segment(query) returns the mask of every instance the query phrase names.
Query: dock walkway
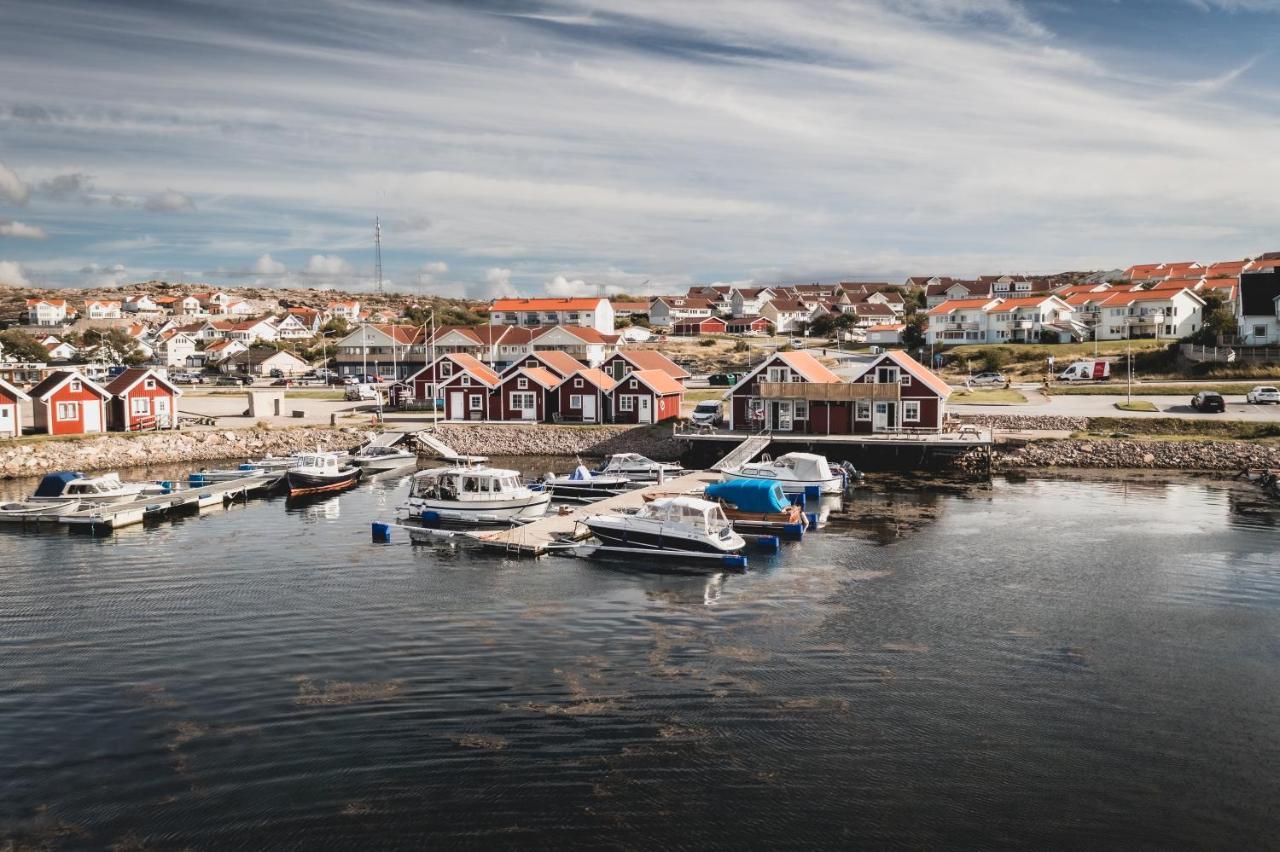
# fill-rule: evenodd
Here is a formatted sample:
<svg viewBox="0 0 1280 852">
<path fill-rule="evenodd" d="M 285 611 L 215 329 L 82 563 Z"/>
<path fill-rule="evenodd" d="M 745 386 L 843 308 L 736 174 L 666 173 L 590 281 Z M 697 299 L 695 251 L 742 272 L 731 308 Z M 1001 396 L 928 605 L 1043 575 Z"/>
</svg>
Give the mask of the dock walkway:
<svg viewBox="0 0 1280 852">
<path fill-rule="evenodd" d="M 719 480 L 719 473 L 712 471 L 699 471 L 652 484 L 575 508 L 564 514 L 551 514 L 525 525 L 490 533 L 478 533 L 473 536 L 484 546 L 520 555 L 543 555 L 555 540 L 570 537 L 586 539 L 590 532 L 578 522 L 590 516 L 619 510 L 640 508 L 646 494 L 662 494 L 674 492 L 699 491 L 708 484 Z"/>
<path fill-rule="evenodd" d="M 714 470 L 723 470 L 727 468 L 737 467 L 752 460 L 767 448 L 772 440 L 772 436 L 768 434 L 758 434 L 749 436 L 717 462 L 710 467 Z"/>
</svg>

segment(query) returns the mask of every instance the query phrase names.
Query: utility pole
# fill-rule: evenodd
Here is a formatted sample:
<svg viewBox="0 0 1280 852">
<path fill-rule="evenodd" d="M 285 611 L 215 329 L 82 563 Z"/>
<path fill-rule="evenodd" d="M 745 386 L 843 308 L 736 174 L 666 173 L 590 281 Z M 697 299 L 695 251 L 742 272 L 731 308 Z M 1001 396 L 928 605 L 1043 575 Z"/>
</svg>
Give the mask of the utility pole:
<svg viewBox="0 0 1280 852">
<path fill-rule="evenodd" d="M 1131 325 L 1130 318 L 1126 317 L 1126 348 L 1127 364 L 1128 368 L 1127 373 L 1127 405 L 1132 403 L 1132 381 L 1133 377 L 1132 372 L 1131 335 Z"/>
<path fill-rule="evenodd" d="M 375 216 L 375 272 L 377 295 L 383 296 L 383 277 L 382 262 L 381 241 L 380 218 Z"/>
</svg>

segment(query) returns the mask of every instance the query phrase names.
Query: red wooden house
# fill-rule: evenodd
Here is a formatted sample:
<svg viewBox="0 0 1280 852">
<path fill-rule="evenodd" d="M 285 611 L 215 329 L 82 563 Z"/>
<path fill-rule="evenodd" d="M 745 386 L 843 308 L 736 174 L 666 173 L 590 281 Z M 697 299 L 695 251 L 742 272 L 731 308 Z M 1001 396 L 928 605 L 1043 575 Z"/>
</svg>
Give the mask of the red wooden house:
<svg viewBox="0 0 1280 852">
<path fill-rule="evenodd" d="M 444 400 L 444 419 L 477 421 L 490 419 L 490 392 L 500 385 L 500 378 L 496 372 L 471 355 L 455 353 L 437 360 L 451 359 L 448 374 L 441 372 L 436 388 L 437 395 Z"/>
<path fill-rule="evenodd" d="M 851 422 L 849 404 L 844 404 L 844 411 L 826 404 L 822 405 L 817 424 L 811 417 L 813 397 L 805 385 L 822 384 L 839 384 L 842 380 L 810 354 L 803 351 L 776 352 L 748 374 L 730 390 L 729 428 L 752 430 L 768 429 L 779 432 L 847 433 Z"/>
<path fill-rule="evenodd" d="M 725 333 L 727 329 L 726 321 L 718 317 L 706 317 L 702 318 L 691 318 L 680 321 L 673 326 L 672 333 L 678 336 L 695 336 L 705 334 Z"/>
<path fill-rule="evenodd" d="M 22 436 L 22 418 L 21 403 L 30 401 L 31 397 L 19 388 L 0 378 L 0 438 L 9 438 Z"/>
<path fill-rule="evenodd" d="M 556 402 L 552 391 L 563 378 L 544 367 L 522 367 L 502 375 L 499 384 L 490 396 L 490 418 L 497 420 L 510 421 L 541 422 L 550 420 L 551 410 L 547 402 Z"/>
<path fill-rule="evenodd" d="M 875 393 L 868 399 L 856 399 L 853 433 L 908 431 L 941 431 L 945 421 L 946 401 L 952 392 L 950 386 L 922 364 L 902 350 L 889 350 L 882 354 L 854 379 L 852 383 L 871 385 L 886 391 L 896 385 L 898 393 Z"/>
<path fill-rule="evenodd" d="M 560 378 L 565 377 L 585 367 L 585 364 L 567 352 L 559 350 L 538 350 L 530 352 L 508 366 L 504 372 L 512 372 L 523 367 L 538 368 L 544 368 Z"/>
<path fill-rule="evenodd" d="M 617 352 L 608 358 L 600 365 L 601 369 L 616 380 L 621 380 L 626 374 L 634 371 L 657 370 L 665 373 L 678 382 L 682 383 L 692 375 L 657 349 L 625 349 Z"/>
<path fill-rule="evenodd" d="M 179 388 L 150 368 L 134 367 L 126 370 L 109 383 L 106 388 L 113 396 L 107 407 L 108 428 L 114 431 L 134 431 L 148 429 L 177 428 L 178 422 L 177 402 L 182 393 Z"/>
<path fill-rule="evenodd" d="M 636 370 L 626 375 L 607 393 L 611 403 L 611 415 L 610 422 L 621 423 L 649 424 L 679 417 L 684 391 L 683 385 L 664 370 Z"/>
<path fill-rule="evenodd" d="M 727 332 L 731 334 L 743 334 L 748 333 L 767 334 L 772 332 L 772 323 L 768 318 L 761 316 L 754 316 L 730 319 L 726 324 Z"/>
<path fill-rule="evenodd" d="M 612 377 L 597 368 L 584 368 L 560 381 L 553 390 L 555 409 L 554 418 L 562 421 L 592 423 L 608 422 L 610 403 L 609 391 L 617 384 Z"/>
<path fill-rule="evenodd" d="M 421 401 L 444 398 L 438 386 L 467 370 L 478 371 L 478 375 L 493 374 L 493 370 L 469 353 L 453 352 L 442 354 L 431 363 L 410 376 L 406 382 L 412 389 L 414 399 Z"/>
<path fill-rule="evenodd" d="M 35 430 L 52 435 L 88 434 L 104 432 L 106 422 L 106 405 L 112 396 L 107 390 L 72 370 L 58 370 L 51 373 L 29 392 L 33 405 Z"/>
</svg>

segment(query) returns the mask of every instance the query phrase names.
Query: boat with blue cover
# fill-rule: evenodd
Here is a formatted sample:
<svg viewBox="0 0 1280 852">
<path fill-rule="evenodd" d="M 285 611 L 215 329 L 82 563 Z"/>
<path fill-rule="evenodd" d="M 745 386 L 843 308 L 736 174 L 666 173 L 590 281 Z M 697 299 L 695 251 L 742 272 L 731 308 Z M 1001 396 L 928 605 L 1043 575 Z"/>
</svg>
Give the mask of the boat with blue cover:
<svg viewBox="0 0 1280 852">
<path fill-rule="evenodd" d="M 594 473 L 583 464 L 579 464 L 569 476 L 559 476 L 549 473 L 542 482 L 555 498 L 587 499 L 598 499 L 621 493 L 633 487 L 632 481 L 626 475 Z"/>
</svg>

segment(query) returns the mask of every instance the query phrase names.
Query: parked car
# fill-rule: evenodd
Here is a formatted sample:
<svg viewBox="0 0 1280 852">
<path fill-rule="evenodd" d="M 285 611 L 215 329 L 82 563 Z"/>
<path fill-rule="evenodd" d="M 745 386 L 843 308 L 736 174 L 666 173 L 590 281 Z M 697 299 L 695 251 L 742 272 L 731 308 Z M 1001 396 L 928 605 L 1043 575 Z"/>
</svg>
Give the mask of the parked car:
<svg viewBox="0 0 1280 852">
<path fill-rule="evenodd" d="M 334 371 L 327 368 L 319 368 L 311 372 L 319 378 L 326 379 L 339 378 L 338 374 Z"/>
<path fill-rule="evenodd" d="M 171 375 L 171 379 L 176 383 L 195 384 L 202 384 L 206 381 L 204 377 L 201 373 L 185 372 L 179 372 Z"/>
<path fill-rule="evenodd" d="M 723 386 L 730 387 L 736 384 L 738 380 L 737 374 L 733 373 L 720 373 L 710 375 L 708 379 L 709 386 Z"/>
<path fill-rule="evenodd" d="M 1246 395 L 1246 402 L 1249 404 L 1280 404 L 1280 390 L 1272 386 L 1258 386 L 1250 390 Z"/>
<path fill-rule="evenodd" d="M 803 349 L 807 343 L 806 339 L 801 337 L 792 337 L 789 342 L 794 349 Z"/>
<path fill-rule="evenodd" d="M 295 383 L 294 379 L 281 378 L 271 382 L 271 386 L 276 387 L 283 387 L 287 388 L 292 387 Z"/>
<path fill-rule="evenodd" d="M 284 374 L 282 370 L 278 368 L 272 368 L 269 372 L 269 377 L 278 379 L 280 378 L 284 378 Z"/>
<path fill-rule="evenodd" d="M 245 375 L 225 375 L 218 378 L 216 384 L 222 386 L 246 386 L 252 384 L 253 377 Z"/>
<path fill-rule="evenodd" d="M 1224 399 L 1220 393 L 1209 391 L 1203 391 L 1198 393 L 1191 399 L 1191 407 L 1203 413 L 1220 412 L 1225 412 L 1226 405 Z"/>
<path fill-rule="evenodd" d="M 346 378 L 336 375 L 332 375 L 327 377 L 323 382 L 329 386 L 341 386 L 348 383 Z"/>
<path fill-rule="evenodd" d="M 715 400 L 705 400 L 697 403 L 691 415 L 692 422 L 697 425 L 719 425 L 723 419 L 723 403 Z"/>
<path fill-rule="evenodd" d="M 357 383 L 346 386 L 344 394 L 344 400 L 349 401 L 376 401 L 379 397 L 378 392 L 371 384 L 365 383 Z"/>
<path fill-rule="evenodd" d="M 1007 384 L 1007 379 L 1004 375 L 997 372 L 990 371 L 977 374 L 969 379 L 968 384 L 972 386 L 985 386 L 1002 385 Z"/>
</svg>

